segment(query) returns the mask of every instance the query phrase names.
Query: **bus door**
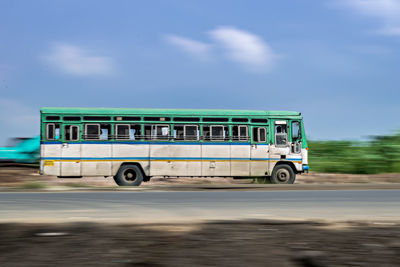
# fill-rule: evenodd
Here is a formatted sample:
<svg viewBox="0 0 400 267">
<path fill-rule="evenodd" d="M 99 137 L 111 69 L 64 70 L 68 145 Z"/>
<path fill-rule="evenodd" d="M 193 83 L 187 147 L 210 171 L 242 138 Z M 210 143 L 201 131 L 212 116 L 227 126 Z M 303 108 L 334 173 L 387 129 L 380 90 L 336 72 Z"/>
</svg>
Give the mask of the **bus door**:
<svg viewBox="0 0 400 267">
<path fill-rule="evenodd" d="M 75 124 L 63 124 L 63 134 L 64 140 L 61 147 L 61 159 L 62 157 L 61 165 L 61 169 L 60 176 L 81 176 L 81 146 L 79 141 L 80 139 L 80 126 Z"/>
<path fill-rule="evenodd" d="M 291 156 L 290 157 L 297 168 L 301 170 L 302 169 L 301 165 L 299 166 L 297 165 L 302 163 L 302 152 L 301 147 L 302 149 L 302 142 L 301 144 L 302 139 L 301 132 L 301 121 L 295 120 L 291 120 L 289 130 L 290 135 L 289 138 L 290 148 L 290 152 Z"/>
<path fill-rule="evenodd" d="M 284 120 L 274 120 L 274 133 L 273 140 L 274 140 L 273 144 L 271 144 L 270 149 L 269 160 L 270 158 L 270 163 L 271 169 L 275 164 L 275 163 L 281 160 L 286 160 L 286 158 L 290 153 L 290 145 L 288 137 L 288 121 Z"/>
<path fill-rule="evenodd" d="M 251 162 L 250 169 L 250 176 L 265 176 L 268 169 L 268 162 L 269 146 L 267 141 L 268 131 L 268 127 L 264 126 L 252 126 L 252 137 L 250 151 L 250 158 Z"/>
</svg>

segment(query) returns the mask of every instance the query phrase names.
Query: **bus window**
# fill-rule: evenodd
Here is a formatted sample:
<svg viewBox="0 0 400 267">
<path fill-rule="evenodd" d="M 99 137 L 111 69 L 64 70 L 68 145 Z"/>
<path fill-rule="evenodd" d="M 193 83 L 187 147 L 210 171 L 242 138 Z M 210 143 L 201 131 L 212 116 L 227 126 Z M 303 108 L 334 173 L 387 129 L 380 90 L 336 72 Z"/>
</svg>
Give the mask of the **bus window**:
<svg viewBox="0 0 400 267">
<path fill-rule="evenodd" d="M 49 140 L 56 140 L 60 139 L 60 124 L 56 123 L 58 124 L 52 123 L 48 123 L 46 126 L 46 139 Z"/>
<path fill-rule="evenodd" d="M 184 140 L 184 126 L 182 125 L 175 125 L 174 128 L 174 138 L 177 140 Z"/>
<path fill-rule="evenodd" d="M 100 125 L 98 124 L 85 124 L 85 139 L 88 140 L 98 140 L 100 136 Z"/>
<path fill-rule="evenodd" d="M 224 140 L 224 127 L 222 126 L 217 126 L 213 125 L 212 127 L 211 125 L 211 140 Z"/>
<path fill-rule="evenodd" d="M 206 140 L 210 140 L 210 126 L 203 126 L 203 139 Z"/>
<path fill-rule="evenodd" d="M 144 136 L 145 140 L 151 140 L 152 126 L 153 125 L 145 125 L 144 128 Z"/>
<path fill-rule="evenodd" d="M 100 135 L 100 140 L 109 140 L 109 138 L 111 134 L 111 125 L 109 124 L 101 124 Z"/>
<path fill-rule="evenodd" d="M 152 136 L 151 136 L 153 140 L 168 140 L 169 136 L 169 125 L 153 125 L 152 130 Z"/>
<path fill-rule="evenodd" d="M 247 123 L 248 122 L 248 118 L 232 118 L 232 122 L 246 122 Z"/>
<path fill-rule="evenodd" d="M 79 121 L 82 119 L 78 116 L 64 116 L 63 119 L 65 121 Z"/>
<path fill-rule="evenodd" d="M 130 139 L 130 125 L 126 124 L 117 124 L 116 127 L 116 139 L 119 140 L 125 140 Z"/>
<path fill-rule="evenodd" d="M 297 141 L 301 139 L 301 129 L 300 122 L 296 121 L 293 121 L 292 124 L 292 140 L 293 142 Z"/>
<path fill-rule="evenodd" d="M 46 125 L 46 139 L 49 140 L 55 140 L 55 124 L 51 123 L 50 123 Z"/>
<path fill-rule="evenodd" d="M 254 123 L 268 123 L 268 120 L 266 119 L 251 119 L 251 122 Z"/>
<path fill-rule="evenodd" d="M 233 140 L 240 141 L 247 141 L 248 139 L 248 131 L 247 126 L 243 125 L 238 126 L 234 125 L 236 126 L 232 126 L 232 134 Z"/>
<path fill-rule="evenodd" d="M 267 140 L 266 128 L 264 127 L 253 127 L 253 141 L 256 142 L 266 142 Z"/>
<path fill-rule="evenodd" d="M 199 133 L 198 126 L 196 125 L 185 125 L 184 128 L 184 139 L 187 140 L 199 140 Z"/>
<path fill-rule="evenodd" d="M 204 140 L 209 140 L 218 141 L 229 140 L 229 130 L 228 126 L 218 125 L 213 125 L 209 126 L 203 126 L 203 134 Z"/>
<path fill-rule="evenodd" d="M 67 125 L 64 127 L 65 139 L 67 141 L 78 141 L 79 139 L 79 126 L 75 125 Z"/>
<path fill-rule="evenodd" d="M 285 146 L 289 143 L 286 142 L 288 141 L 287 134 L 287 125 L 285 124 L 276 124 L 275 127 L 275 137 L 276 145 L 281 146 Z"/>
<path fill-rule="evenodd" d="M 46 116 L 46 120 L 50 121 L 49 120 L 51 121 L 60 120 L 60 116 Z"/>
<path fill-rule="evenodd" d="M 129 138 L 131 140 L 138 140 L 142 138 L 141 125 L 137 125 L 137 124 L 135 125 L 130 125 L 130 129 Z"/>
<path fill-rule="evenodd" d="M 263 127 L 259 127 L 258 132 L 259 142 L 266 142 L 266 129 Z"/>
<path fill-rule="evenodd" d="M 248 130 L 247 126 L 239 126 L 239 140 L 242 141 L 247 141 L 248 139 Z"/>
</svg>

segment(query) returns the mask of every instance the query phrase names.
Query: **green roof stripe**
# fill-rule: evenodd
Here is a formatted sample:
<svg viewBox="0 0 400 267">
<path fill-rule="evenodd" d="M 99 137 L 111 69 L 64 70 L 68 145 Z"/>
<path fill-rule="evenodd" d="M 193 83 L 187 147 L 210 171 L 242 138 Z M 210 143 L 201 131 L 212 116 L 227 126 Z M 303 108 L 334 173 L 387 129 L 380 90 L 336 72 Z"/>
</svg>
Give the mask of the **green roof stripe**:
<svg viewBox="0 0 400 267">
<path fill-rule="evenodd" d="M 74 108 L 52 107 L 41 107 L 41 113 L 46 114 L 85 114 L 108 115 L 161 115 L 165 116 L 173 114 L 174 116 L 178 115 L 185 116 L 300 116 L 302 113 L 291 111 L 272 111 L 250 110 L 235 110 L 213 109 L 145 109 L 123 108 Z"/>
</svg>

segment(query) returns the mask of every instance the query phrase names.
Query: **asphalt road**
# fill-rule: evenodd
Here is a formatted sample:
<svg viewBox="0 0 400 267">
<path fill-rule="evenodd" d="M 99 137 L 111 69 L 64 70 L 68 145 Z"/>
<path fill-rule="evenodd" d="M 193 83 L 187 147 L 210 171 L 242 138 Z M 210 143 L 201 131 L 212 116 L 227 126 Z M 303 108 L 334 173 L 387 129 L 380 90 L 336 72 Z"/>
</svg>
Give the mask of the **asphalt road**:
<svg viewBox="0 0 400 267">
<path fill-rule="evenodd" d="M 186 222 L 208 220 L 265 219 L 300 220 L 333 220 L 338 221 L 357 220 L 380 221 L 400 221 L 400 190 L 328 190 L 320 191 L 314 190 L 269 191 L 216 191 L 154 192 L 13 192 L 0 192 L 0 222 L 64 222 L 79 221 L 145 223 L 157 223 Z"/>
</svg>

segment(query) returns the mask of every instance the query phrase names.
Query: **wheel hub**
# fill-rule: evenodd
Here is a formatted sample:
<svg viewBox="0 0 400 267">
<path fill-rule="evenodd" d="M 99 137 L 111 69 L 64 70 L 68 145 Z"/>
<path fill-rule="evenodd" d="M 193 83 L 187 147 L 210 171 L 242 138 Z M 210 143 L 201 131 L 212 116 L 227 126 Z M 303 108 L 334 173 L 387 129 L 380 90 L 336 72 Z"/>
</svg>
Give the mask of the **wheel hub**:
<svg viewBox="0 0 400 267">
<path fill-rule="evenodd" d="M 137 177 L 136 172 L 133 170 L 128 169 L 128 171 L 127 169 L 124 173 L 124 177 L 126 181 L 135 181 Z"/>
<path fill-rule="evenodd" d="M 289 180 L 290 176 L 290 175 L 289 171 L 288 171 L 284 169 L 280 169 L 277 173 L 277 179 L 281 182 L 287 182 Z"/>
</svg>

